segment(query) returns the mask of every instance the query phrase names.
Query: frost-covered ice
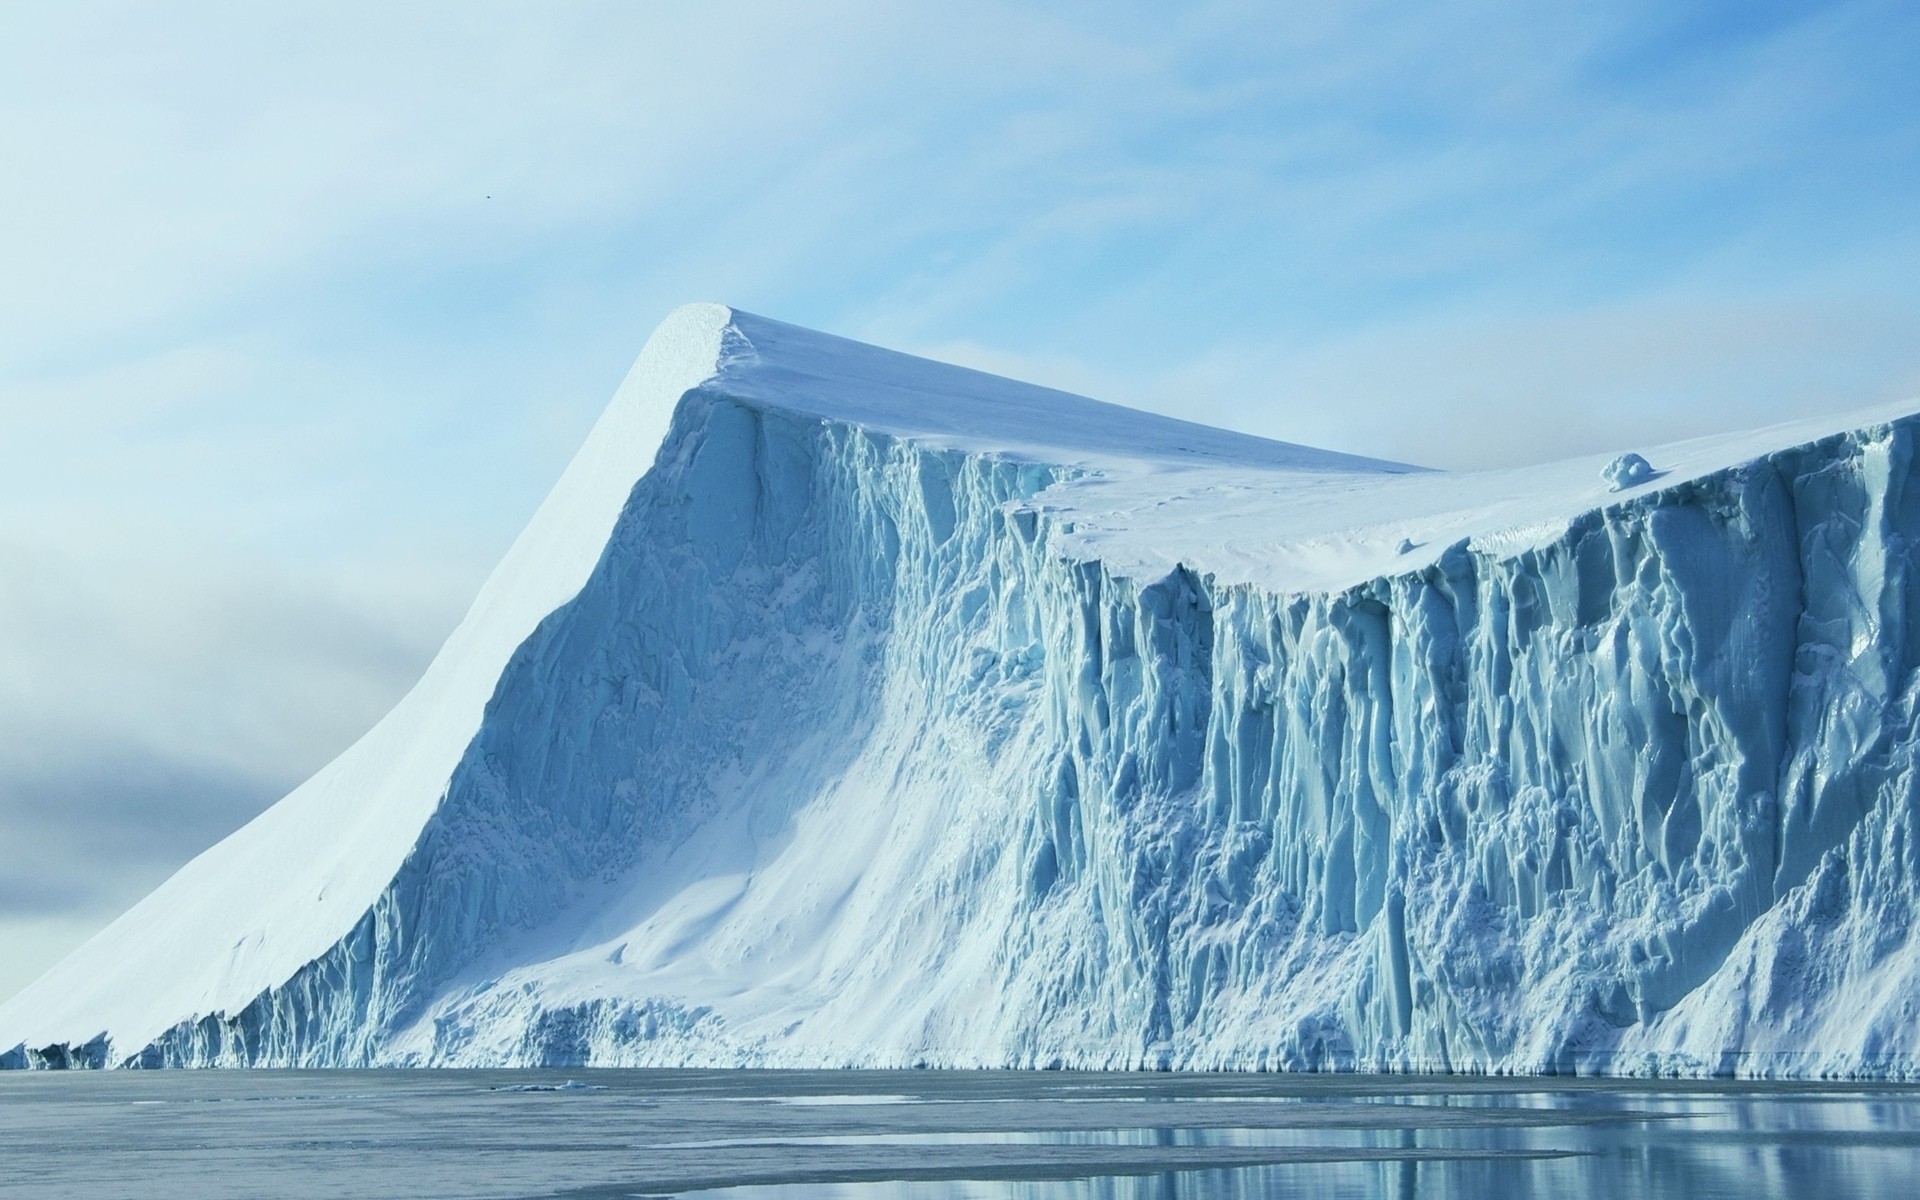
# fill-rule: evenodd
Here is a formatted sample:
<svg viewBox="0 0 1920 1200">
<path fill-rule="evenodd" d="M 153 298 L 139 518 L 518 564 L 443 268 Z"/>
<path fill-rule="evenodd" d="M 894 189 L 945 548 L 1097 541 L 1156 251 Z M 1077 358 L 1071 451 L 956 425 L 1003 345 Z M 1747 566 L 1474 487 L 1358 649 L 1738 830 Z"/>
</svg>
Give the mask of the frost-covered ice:
<svg viewBox="0 0 1920 1200">
<path fill-rule="evenodd" d="M 1602 471 L 1602 479 L 1608 483 L 1610 490 L 1616 492 L 1624 491 L 1651 481 L 1657 474 L 1651 464 L 1642 456 L 1629 451 L 1613 459 Z"/>
<path fill-rule="evenodd" d="M 361 742 L 267 813 L 195 862 L 0 1011 L 9 1064 L 609 1064 L 1223 1066 L 1915 1075 L 1920 1043 L 1920 946 L 1913 942 L 1920 599 L 1907 540 L 1920 530 L 1908 409 L 1661 447 L 1651 474 L 1614 493 L 1610 456 L 1477 475 L 1434 472 L 1215 431 L 862 346 L 714 306 L 692 306 L 661 326 L 582 452 L 413 693 Z"/>
</svg>

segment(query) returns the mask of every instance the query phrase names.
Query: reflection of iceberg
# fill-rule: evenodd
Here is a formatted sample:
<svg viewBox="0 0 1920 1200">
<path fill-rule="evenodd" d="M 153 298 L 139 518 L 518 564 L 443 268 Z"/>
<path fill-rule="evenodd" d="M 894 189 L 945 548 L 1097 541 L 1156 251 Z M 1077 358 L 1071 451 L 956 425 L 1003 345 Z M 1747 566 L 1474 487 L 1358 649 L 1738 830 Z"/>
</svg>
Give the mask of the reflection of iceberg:
<svg viewBox="0 0 1920 1200">
<path fill-rule="evenodd" d="M 360 743 L 269 812 L 203 856 L 0 1012 L 9 1062 L 1024 1064 L 1907 1073 L 1916 1053 L 1920 949 L 1910 943 L 1920 607 L 1905 539 L 1920 532 L 1920 496 L 1907 493 L 1915 427 L 1901 412 L 1662 448 L 1658 486 L 1612 497 L 1594 459 L 1477 475 L 1427 472 L 1195 427 L 862 346 L 714 307 L 691 307 L 664 324 L 568 473 L 413 694 Z"/>
</svg>

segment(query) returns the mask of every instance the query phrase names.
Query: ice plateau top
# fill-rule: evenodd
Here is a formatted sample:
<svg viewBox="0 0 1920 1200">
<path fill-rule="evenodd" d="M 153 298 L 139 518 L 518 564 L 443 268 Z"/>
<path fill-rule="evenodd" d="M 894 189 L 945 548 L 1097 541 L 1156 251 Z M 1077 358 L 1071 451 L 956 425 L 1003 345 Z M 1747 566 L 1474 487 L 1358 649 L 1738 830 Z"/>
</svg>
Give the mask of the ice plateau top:
<svg viewBox="0 0 1920 1200">
<path fill-rule="evenodd" d="M 1608 456 L 1475 475 L 1430 471 L 1227 433 L 893 353 L 714 306 L 689 306 L 657 330 L 580 453 L 414 690 L 358 743 L 0 1008 L 0 1064 L 15 1066 L 483 1064 L 1023 1065 L 1913 1075 L 1920 1044 L 1915 755 L 1920 666 L 1915 420 L 1907 407 L 1646 451 L 1653 468 Z"/>
</svg>

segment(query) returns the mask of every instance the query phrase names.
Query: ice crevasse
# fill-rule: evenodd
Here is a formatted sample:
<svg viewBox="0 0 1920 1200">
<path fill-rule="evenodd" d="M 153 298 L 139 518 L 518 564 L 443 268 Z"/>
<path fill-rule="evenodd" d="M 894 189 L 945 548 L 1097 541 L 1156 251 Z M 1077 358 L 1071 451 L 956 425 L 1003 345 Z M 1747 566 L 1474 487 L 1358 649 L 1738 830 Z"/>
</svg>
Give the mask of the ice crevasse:
<svg viewBox="0 0 1920 1200">
<path fill-rule="evenodd" d="M 1630 479 L 1607 456 L 1469 475 L 1356 458 L 1150 416 L 705 305 L 680 309 L 657 331 L 589 441 L 414 691 L 376 729 L 286 799 L 203 855 L 0 1010 L 0 1063 L 10 1066 L 329 1065 L 933 1065 L 1407 1070 L 1915 1077 L 1920 1071 L 1920 944 L 1914 941 L 1920 616 L 1915 426 L 1907 407 L 1650 449 Z"/>
</svg>

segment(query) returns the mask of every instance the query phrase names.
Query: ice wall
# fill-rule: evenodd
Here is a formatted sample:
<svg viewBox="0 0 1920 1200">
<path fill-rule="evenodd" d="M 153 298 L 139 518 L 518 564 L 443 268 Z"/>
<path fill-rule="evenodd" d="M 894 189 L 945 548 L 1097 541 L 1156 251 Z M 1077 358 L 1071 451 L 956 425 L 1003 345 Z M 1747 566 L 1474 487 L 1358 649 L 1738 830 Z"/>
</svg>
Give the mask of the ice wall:
<svg viewBox="0 0 1920 1200">
<path fill-rule="evenodd" d="M 1301 591 L 1224 577 L 1201 560 L 1143 574 L 1087 554 L 1070 502 L 1098 471 L 848 418 L 816 404 L 780 405 L 722 373 L 685 396 L 587 584 L 515 651 L 457 768 L 399 873 L 344 940 L 243 1007 L 183 1018 L 145 1046 L 101 1038 L 12 1051 L 15 1064 L 400 1064 L 975 1065 L 1914 1075 L 1920 984 L 1912 920 L 1916 627 L 1907 537 L 1920 526 L 1912 474 L 1914 421 L 1884 422 L 1605 499 L 1525 539 L 1464 538 L 1346 587 Z"/>
</svg>

